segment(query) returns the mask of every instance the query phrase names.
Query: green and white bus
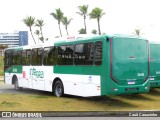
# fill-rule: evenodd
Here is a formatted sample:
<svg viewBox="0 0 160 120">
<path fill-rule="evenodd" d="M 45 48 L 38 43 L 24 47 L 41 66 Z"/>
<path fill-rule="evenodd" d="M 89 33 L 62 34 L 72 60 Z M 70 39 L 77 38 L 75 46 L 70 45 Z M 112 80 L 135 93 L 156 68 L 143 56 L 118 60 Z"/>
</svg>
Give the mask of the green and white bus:
<svg viewBox="0 0 160 120">
<path fill-rule="evenodd" d="M 152 43 L 154 42 L 150 43 L 150 87 L 160 87 L 160 43 Z"/>
<path fill-rule="evenodd" d="M 148 92 L 150 87 L 149 80 L 149 44 L 147 40 L 138 37 L 118 35 L 101 35 L 103 36 L 82 37 L 70 39 L 63 39 L 48 45 L 22 46 L 14 48 L 9 48 L 5 50 L 5 67 L 4 65 L 5 73 L 5 84 L 15 84 L 15 89 L 28 88 L 53 92 L 58 98 L 64 94 L 66 94 L 86 97 L 93 96 L 98 96 L 118 94 L 124 94 L 139 93 Z"/>
</svg>

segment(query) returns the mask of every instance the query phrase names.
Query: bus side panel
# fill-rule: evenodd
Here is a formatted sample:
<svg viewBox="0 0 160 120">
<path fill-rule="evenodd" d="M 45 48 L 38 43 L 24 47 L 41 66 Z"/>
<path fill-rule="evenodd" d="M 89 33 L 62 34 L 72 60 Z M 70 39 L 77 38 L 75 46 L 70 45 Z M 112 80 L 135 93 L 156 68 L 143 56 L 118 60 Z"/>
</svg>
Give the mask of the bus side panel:
<svg viewBox="0 0 160 120">
<path fill-rule="evenodd" d="M 4 80 L 5 78 L 5 83 L 8 84 L 12 84 L 12 79 L 15 74 L 17 77 L 17 79 L 20 79 L 22 74 L 22 66 L 16 65 L 18 66 L 11 66 L 6 70 L 5 71 L 5 76 Z M 19 83 L 20 85 L 21 87 L 21 83 Z"/>
<path fill-rule="evenodd" d="M 100 76 L 96 75 L 83 75 L 67 74 L 69 75 L 65 74 L 54 74 L 57 76 L 62 80 L 64 87 L 64 93 L 67 94 L 81 96 L 85 97 L 90 96 L 99 96 L 101 95 L 100 86 Z"/>
<path fill-rule="evenodd" d="M 25 87 L 39 90 L 52 91 L 52 83 L 55 77 L 54 78 L 53 71 L 53 66 L 25 66 L 27 67 L 23 67 L 23 87 Z"/>
<path fill-rule="evenodd" d="M 103 55 L 101 69 L 99 69 L 101 72 L 101 95 L 106 95 L 106 93 L 108 86 L 106 86 L 108 80 L 105 78 L 109 77 L 110 69 L 110 50 L 109 52 L 110 44 L 108 40 L 107 42 L 106 38 L 103 42 L 103 44 L 102 55 L 103 53 L 102 57 Z"/>
</svg>

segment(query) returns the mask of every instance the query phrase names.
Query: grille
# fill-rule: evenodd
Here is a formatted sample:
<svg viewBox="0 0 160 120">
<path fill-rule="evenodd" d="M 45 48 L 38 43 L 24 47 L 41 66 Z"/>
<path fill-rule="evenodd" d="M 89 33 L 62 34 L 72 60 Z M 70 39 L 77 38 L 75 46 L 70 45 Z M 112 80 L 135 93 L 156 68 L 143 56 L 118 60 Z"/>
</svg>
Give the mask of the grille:
<svg viewBox="0 0 160 120">
<path fill-rule="evenodd" d="M 135 88 L 125 88 L 125 91 L 138 91 L 140 89 L 137 87 Z"/>
<path fill-rule="evenodd" d="M 159 84 L 157 82 L 153 82 L 149 84 L 153 86 L 154 86 Z"/>
</svg>

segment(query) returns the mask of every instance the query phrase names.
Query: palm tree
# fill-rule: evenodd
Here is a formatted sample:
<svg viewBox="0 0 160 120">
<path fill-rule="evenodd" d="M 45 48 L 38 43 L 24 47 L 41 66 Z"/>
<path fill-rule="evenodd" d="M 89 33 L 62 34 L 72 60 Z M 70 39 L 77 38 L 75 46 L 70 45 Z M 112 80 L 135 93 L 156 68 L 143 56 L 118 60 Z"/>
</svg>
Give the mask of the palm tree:
<svg viewBox="0 0 160 120">
<path fill-rule="evenodd" d="M 40 33 L 42 37 L 41 36 L 42 39 L 43 44 L 44 43 L 44 39 L 42 31 L 42 27 L 44 26 L 44 22 L 41 18 L 41 20 L 37 19 L 36 24 L 35 22 L 35 26 L 39 27 L 40 29 Z"/>
<path fill-rule="evenodd" d="M 135 29 L 135 32 L 137 36 L 140 36 L 140 29 Z"/>
<path fill-rule="evenodd" d="M 63 13 L 60 8 L 58 9 L 54 9 L 57 11 L 54 13 L 49 14 L 54 17 L 58 22 L 59 29 L 60 33 L 61 38 L 62 37 L 61 28 L 60 27 L 60 23 L 63 18 Z"/>
<path fill-rule="evenodd" d="M 103 15 L 105 15 L 105 12 L 104 14 L 103 9 L 97 8 L 98 7 L 94 8 L 90 14 L 89 15 L 91 19 L 97 19 L 98 25 L 99 36 L 100 34 L 101 36 L 100 24 L 100 20 Z"/>
<path fill-rule="evenodd" d="M 72 19 L 73 18 L 69 19 L 67 17 L 63 17 L 62 22 L 65 27 L 67 35 L 69 35 L 68 32 L 68 26 L 70 23 Z"/>
<path fill-rule="evenodd" d="M 97 30 L 93 29 L 92 32 L 92 34 L 96 35 L 97 34 Z"/>
<path fill-rule="evenodd" d="M 40 36 L 39 38 L 40 34 L 40 31 L 38 30 L 36 30 L 35 33 L 38 37 L 38 42 L 39 40 Z"/>
<path fill-rule="evenodd" d="M 29 27 L 31 34 L 31 35 L 33 39 L 35 44 L 36 44 L 32 31 L 32 26 L 33 26 L 35 22 L 35 18 L 31 16 L 27 16 L 24 20 L 23 18 L 23 22 L 27 25 L 25 26 Z"/>
<path fill-rule="evenodd" d="M 80 34 L 86 34 L 86 32 L 84 28 L 82 28 L 78 31 L 79 33 Z"/>
<path fill-rule="evenodd" d="M 82 16 L 83 16 L 84 20 L 84 21 L 85 34 L 87 34 L 86 20 L 86 17 L 88 14 L 87 15 L 88 11 L 88 5 L 81 5 L 83 6 L 78 6 L 78 8 L 80 12 L 75 12 L 78 14 Z"/>
</svg>

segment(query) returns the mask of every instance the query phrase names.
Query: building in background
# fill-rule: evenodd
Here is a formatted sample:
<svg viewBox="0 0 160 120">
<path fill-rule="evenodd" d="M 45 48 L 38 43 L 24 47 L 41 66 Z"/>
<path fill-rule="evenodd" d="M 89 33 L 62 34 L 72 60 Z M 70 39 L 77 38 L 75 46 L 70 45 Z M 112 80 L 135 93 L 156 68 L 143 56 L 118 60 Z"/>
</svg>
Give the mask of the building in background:
<svg viewBox="0 0 160 120">
<path fill-rule="evenodd" d="M 12 47 L 16 47 L 21 46 L 28 45 L 28 31 L 16 31 L 13 33 L 0 33 L 0 46 L 6 46 L 4 47 L 0 47 L 1 48 Z M 0 53 L 3 53 L 1 54 L 0 55 L 2 56 L 4 52 L 4 49 L 0 49 Z"/>
<path fill-rule="evenodd" d="M 17 31 L 13 33 L 0 33 L 0 45 L 7 45 L 9 47 L 14 47 L 28 45 L 28 31 L 18 31 L 20 32 Z"/>
<path fill-rule="evenodd" d="M 19 46 L 29 45 L 28 44 L 28 32 L 26 31 L 19 31 Z"/>
</svg>

